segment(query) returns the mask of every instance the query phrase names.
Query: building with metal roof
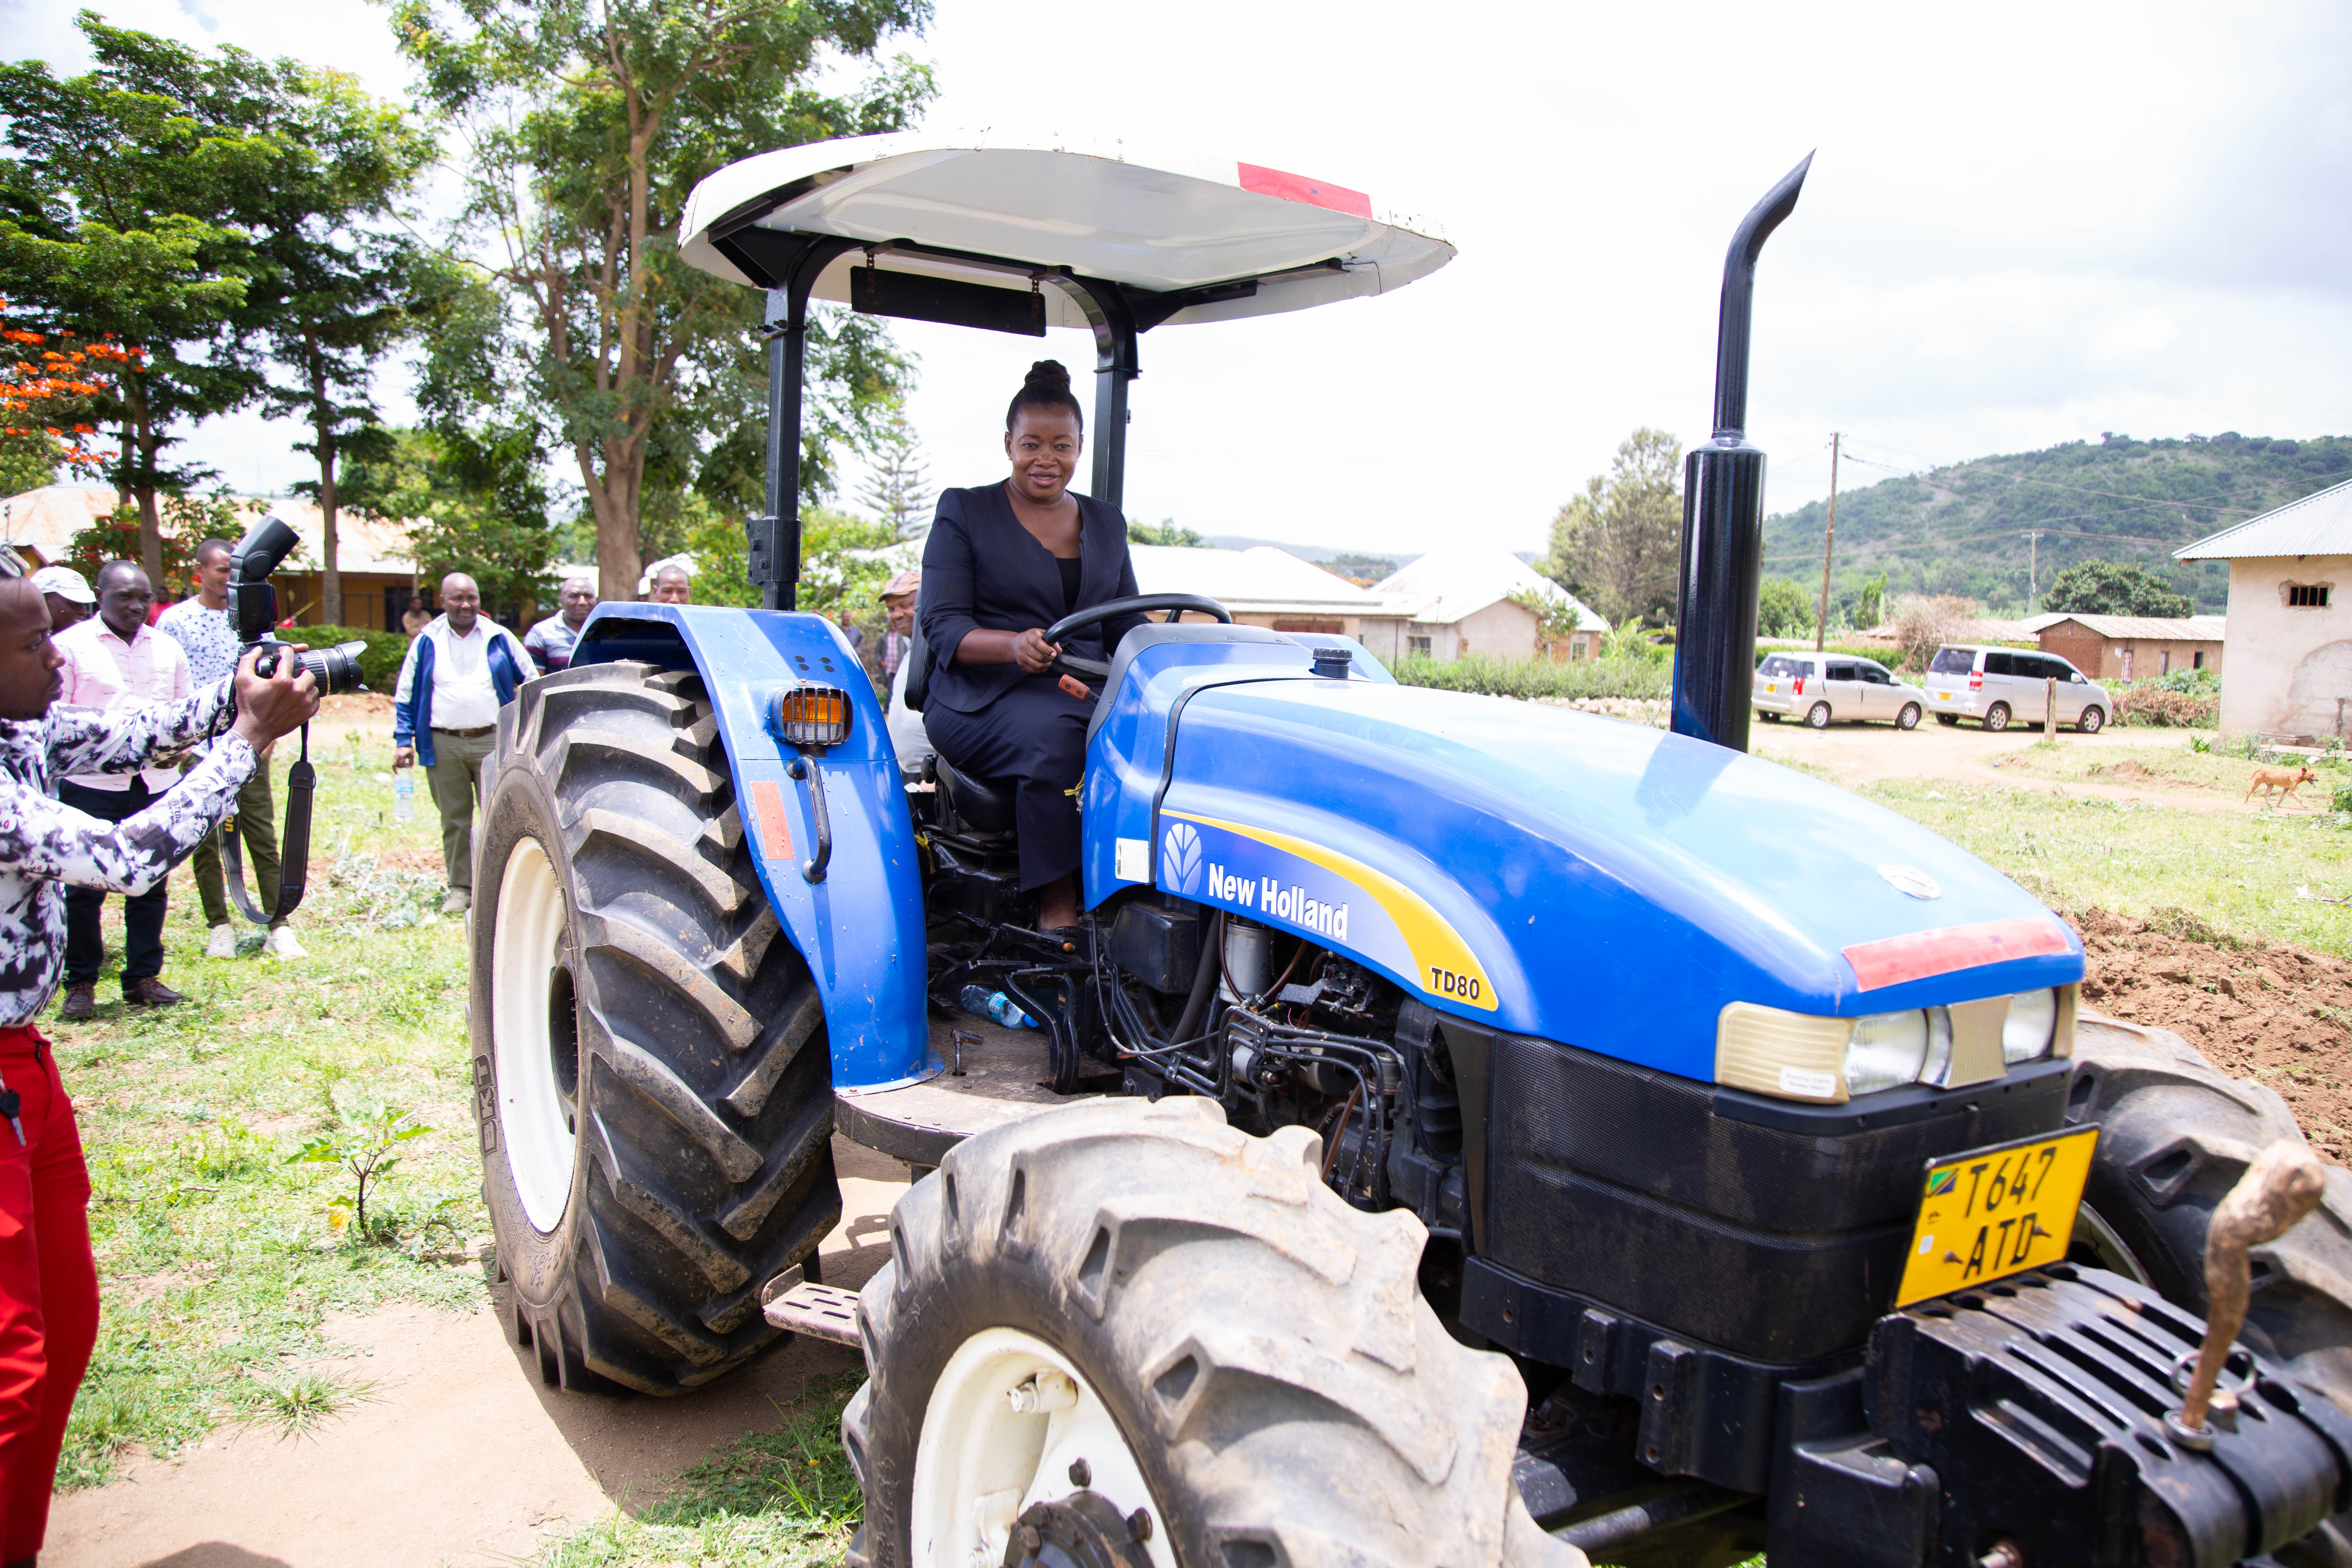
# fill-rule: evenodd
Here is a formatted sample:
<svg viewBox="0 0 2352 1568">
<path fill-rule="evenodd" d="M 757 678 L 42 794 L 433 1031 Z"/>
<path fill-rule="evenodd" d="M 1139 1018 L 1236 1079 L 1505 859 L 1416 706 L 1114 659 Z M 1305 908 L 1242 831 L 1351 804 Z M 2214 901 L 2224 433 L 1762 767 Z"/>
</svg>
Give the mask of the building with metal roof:
<svg viewBox="0 0 2352 1568">
<path fill-rule="evenodd" d="M 1402 618 L 1407 650 L 1446 660 L 1472 653 L 1503 658 L 1525 658 L 1547 652 L 1563 660 L 1597 657 L 1609 623 L 1569 593 L 1507 550 L 1494 548 L 1439 549 L 1419 557 L 1373 588 Z M 1524 602 L 1531 598 L 1566 611 L 1574 629 L 1561 637 L 1547 637 L 1544 617 Z"/>
<path fill-rule="evenodd" d="M 2180 561 L 2227 560 L 2231 574 L 2221 721 L 2222 731 L 2307 744 L 2352 738 L 2352 610 L 2344 600 L 2352 584 L 2352 481 L 2347 481 L 2231 526 L 2174 552 Z"/>
<path fill-rule="evenodd" d="M 1382 661 L 1392 661 L 1402 650 L 1402 618 L 1384 598 L 1277 547 L 1262 545 L 1241 551 L 1211 547 L 1155 546 L 1131 542 L 1129 547 L 1140 592 L 1200 594 L 1223 604 L 1238 623 L 1284 631 L 1330 633 L 1353 637 Z"/>
<path fill-rule="evenodd" d="M 2225 648 L 2226 616 L 2167 617 L 2060 614 L 2037 617 L 2039 646 L 2043 651 L 2057 654 L 2096 679 L 2126 681 L 2167 675 L 2176 669 L 2221 668 Z"/>
</svg>

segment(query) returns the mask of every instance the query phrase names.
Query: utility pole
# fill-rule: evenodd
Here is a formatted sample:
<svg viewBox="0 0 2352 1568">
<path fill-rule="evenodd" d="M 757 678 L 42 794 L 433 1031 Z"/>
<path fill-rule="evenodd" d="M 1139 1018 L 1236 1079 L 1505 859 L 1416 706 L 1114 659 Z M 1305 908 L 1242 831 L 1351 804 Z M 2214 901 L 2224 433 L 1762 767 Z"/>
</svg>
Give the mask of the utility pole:
<svg viewBox="0 0 2352 1568">
<path fill-rule="evenodd" d="M 2038 597 L 2038 541 L 2040 530 L 2029 531 L 2030 550 L 2029 556 L 2029 596 L 2027 610 L 2029 616 L 2035 613 L 2035 602 Z"/>
<path fill-rule="evenodd" d="M 1823 573 L 1817 620 L 1816 651 L 1822 651 L 1825 644 L 1826 608 L 1830 587 L 1834 534 L 1834 519 L 1838 476 L 1841 434 L 1832 432 L 1832 471 L 1825 535 Z"/>
</svg>

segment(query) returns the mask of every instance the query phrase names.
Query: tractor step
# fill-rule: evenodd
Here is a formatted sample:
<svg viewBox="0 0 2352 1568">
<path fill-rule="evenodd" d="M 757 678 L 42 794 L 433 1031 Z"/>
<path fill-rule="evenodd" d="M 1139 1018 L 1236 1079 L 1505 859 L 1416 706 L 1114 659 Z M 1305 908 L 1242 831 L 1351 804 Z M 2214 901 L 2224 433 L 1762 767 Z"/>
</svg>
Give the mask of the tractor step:
<svg viewBox="0 0 2352 1568">
<path fill-rule="evenodd" d="M 770 1324 L 799 1335 L 855 1347 L 860 1344 L 856 1315 L 859 1298 L 856 1291 L 798 1279 L 779 1293 L 771 1294 L 763 1300 L 763 1316 Z M 779 1285 L 801 1273 L 797 1265 L 775 1283 Z"/>
<path fill-rule="evenodd" d="M 1078 1103 L 1093 1095 L 1057 1096 L 1049 1086 L 1052 1074 L 1047 1037 L 1038 1030 L 1005 1028 L 989 1020 L 959 1014 L 931 1021 L 932 1075 L 899 1087 L 872 1091 L 836 1090 L 835 1131 L 851 1141 L 922 1169 L 936 1167 L 947 1151 L 966 1137 L 1054 1107 Z"/>
</svg>

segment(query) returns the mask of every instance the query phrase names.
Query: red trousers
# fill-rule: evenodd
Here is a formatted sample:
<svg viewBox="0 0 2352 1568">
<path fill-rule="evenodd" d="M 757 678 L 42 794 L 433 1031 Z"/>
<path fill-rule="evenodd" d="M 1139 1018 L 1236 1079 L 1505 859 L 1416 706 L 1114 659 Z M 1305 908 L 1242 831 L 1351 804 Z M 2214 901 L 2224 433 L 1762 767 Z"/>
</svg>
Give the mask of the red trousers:
<svg viewBox="0 0 2352 1568">
<path fill-rule="evenodd" d="M 100 1302 L 87 1221 L 89 1185 L 76 1121 L 48 1044 L 34 1028 L 0 1028 L 0 1082 L 16 1096 L 23 1139 L 0 1117 L 0 1563 L 22 1563 L 41 1550 L 64 1430 L 96 1340 Z"/>
</svg>

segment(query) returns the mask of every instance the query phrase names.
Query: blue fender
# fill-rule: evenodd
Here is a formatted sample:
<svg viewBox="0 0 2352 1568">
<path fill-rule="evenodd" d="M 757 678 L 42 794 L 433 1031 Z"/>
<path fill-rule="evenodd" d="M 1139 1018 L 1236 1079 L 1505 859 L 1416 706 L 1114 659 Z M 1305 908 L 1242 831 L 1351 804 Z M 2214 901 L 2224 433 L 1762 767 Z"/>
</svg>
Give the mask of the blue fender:
<svg viewBox="0 0 2352 1568">
<path fill-rule="evenodd" d="M 939 1070 L 928 1047 L 925 928 L 917 840 L 885 714 L 857 658 L 833 623 L 816 615 L 710 606 L 614 602 L 597 606 L 582 633 L 573 665 L 631 659 L 700 673 L 710 695 L 758 877 L 786 938 L 808 963 L 824 1005 L 835 1088 L 870 1091 L 912 1081 Z M 847 740 L 818 757 L 834 843 L 826 879 L 810 884 L 801 869 L 816 841 L 808 786 L 789 777 L 786 765 L 797 758 L 771 729 L 771 701 L 777 689 L 805 682 L 833 685 L 847 692 L 854 714 Z"/>
</svg>

